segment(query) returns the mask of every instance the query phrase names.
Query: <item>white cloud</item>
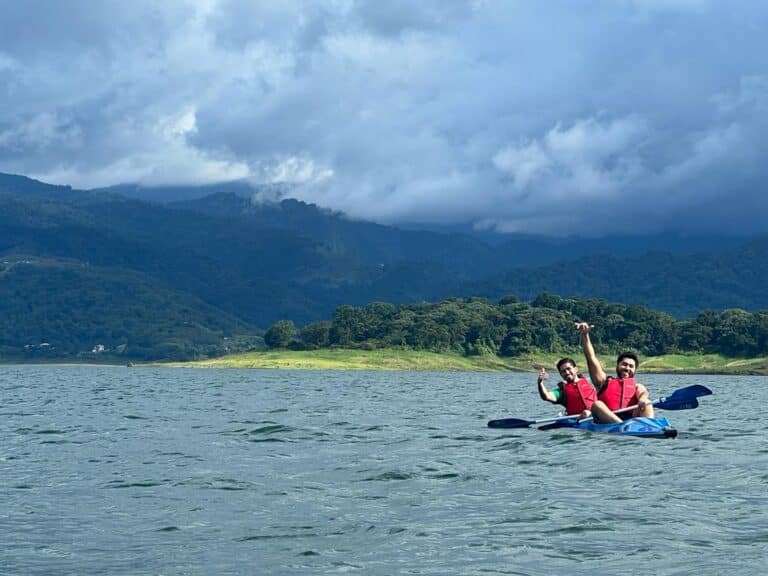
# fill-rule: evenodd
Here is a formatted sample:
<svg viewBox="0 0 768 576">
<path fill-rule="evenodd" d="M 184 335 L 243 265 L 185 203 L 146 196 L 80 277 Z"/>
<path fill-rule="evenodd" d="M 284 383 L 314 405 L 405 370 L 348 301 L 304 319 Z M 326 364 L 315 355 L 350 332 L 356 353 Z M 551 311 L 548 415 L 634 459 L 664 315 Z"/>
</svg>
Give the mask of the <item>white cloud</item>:
<svg viewBox="0 0 768 576">
<path fill-rule="evenodd" d="M 82 133 L 79 126 L 71 119 L 53 112 L 41 112 L 7 129 L 0 131 L 0 149 L 16 150 L 31 147 L 42 149 L 50 148 L 56 146 L 74 149 L 79 148 L 82 143 Z"/>
<path fill-rule="evenodd" d="M 634 151 L 644 131 L 643 122 L 635 117 L 627 117 L 607 122 L 594 118 L 577 120 L 570 128 L 564 129 L 559 125 L 548 132 L 546 136 L 546 147 L 557 157 L 568 163 L 586 162 L 597 163 L 604 162 L 615 155 Z"/>
<path fill-rule="evenodd" d="M 75 182 L 82 189 L 105 187 L 122 183 L 140 183 L 146 185 L 205 184 L 241 180 L 249 177 L 250 171 L 247 165 L 211 158 L 204 154 L 192 149 L 176 148 L 160 156 L 155 152 L 149 152 L 123 157 L 95 170 L 90 166 L 82 166 L 70 163 L 65 166 L 55 166 L 44 172 L 30 172 L 29 176 L 47 182 Z"/>
<path fill-rule="evenodd" d="M 172 139 L 189 134 L 194 134 L 197 130 L 196 111 L 194 106 L 187 106 L 177 114 L 160 120 L 159 125 L 159 131 L 163 138 L 168 139 Z"/>
<path fill-rule="evenodd" d="M 512 176 L 515 186 L 522 191 L 533 181 L 542 175 L 553 163 L 551 156 L 544 150 L 539 142 L 526 142 L 518 146 L 508 146 L 499 151 L 493 158 L 493 163 L 499 170 Z"/>
<path fill-rule="evenodd" d="M 0 51 L 0 72 L 8 70 L 12 70 L 18 66 L 16 60 L 6 53 Z"/>
<path fill-rule="evenodd" d="M 261 170 L 262 180 L 267 183 L 312 184 L 320 183 L 333 177 L 333 170 L 319 166 L 312 159 L 291 156 L 283 159 L 276 159 L 271 162 L 265 163 Z"/>
<path fill-rule="evenodd" d="M 508 145 L 493 156 L 494 165 L 503 173 L 512 176 L 514 190 L 526 197 L 529 190 L 536 189 L 536 202 L 547 196 L 557 199 L 566 191 L 570 197 L 589 198 L 599 198 L 617 194 L 635 179 L 643 174 L 636 169 L 642 161 L 639 156 L 644 134 L 643 122 L 634 117 L 607 121 L 593 119 L 580 119 L 567 129 L 558 125 L 549 130 L 540 140 L 524 142 L 517 146 Z"/>
<path fill-rule="evenodd" d="M 758 208 L 768 168 L 758 159 L 768 140 L 768 57 L 764 32 L 768 3 L 717 3 L 705 0 L 590 0 L 580 4 L 443 0 L 379 2 L 373 0 L 261 1 L 230 0 L 51 3 L 31 0 L 5 5 L 0 27 L 0 171 L 37 175 L 52 182 L 85 187 L 136 181 L 140 183 L 205 182 L 246 178 L 258 183 L 291 182 L 290 194 L 359 217 L 391 222 L 410 220 L 469 221 L 503 230 L 562 231 L 612 218 L 630 202 L 634 211 L 633 226 L 694 225 L 679 216 L 700 205 L 699 221 L 718 218 L 716 205 L 738 179 L 740 200 L 752 199 Z"/>
<path fill-rule="evenodd" d="M 67 165 L 57 165 L 46 171 L 30 174 L 46 182 L 66 182 L 84 188 L 103 187 L 120 183 L 138 182 L 149 185 L 211 183 L 244 179 L 250 176 L 251 172 L 247 164 L 219 157 L 212 153 L 189 145 L 187 138 L 196 132 L 196 120 L 194 107 L 186 106 L 171 114 L 158 118 L 155 125 L 142 134 L 146 139 L 144 146 L 137 148 L 128 147 L 116 160 L 110 160 L 108 155 L 104 165 L 95 169 L 86 162 L 74 161 Z M 131 144 L 137 136 L 131 123 L 126 123 L 119 132 L 122 139 Z M 116 143 L 121 149 L 125 144 Z"/>
</svg>

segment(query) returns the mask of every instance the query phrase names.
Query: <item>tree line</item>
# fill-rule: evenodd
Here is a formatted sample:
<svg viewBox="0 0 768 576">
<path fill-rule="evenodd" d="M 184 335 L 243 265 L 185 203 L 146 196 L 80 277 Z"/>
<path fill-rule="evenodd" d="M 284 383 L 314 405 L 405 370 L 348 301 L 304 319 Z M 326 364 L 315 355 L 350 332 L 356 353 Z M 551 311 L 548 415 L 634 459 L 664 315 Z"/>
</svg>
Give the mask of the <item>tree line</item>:
<svg viewBox="0 0 768 576">
<path fill-rule="evenodd" d="M 466 355 L 489 353 L 514 357 L 536 352 L 554 352 L 570 350 L 578 346 L 578 336 L 574 330 L 574 322 L 584 321 L 594 324 L 592 339 L 600 353 L 616 353 L 628 349 L 646 356 L 680 353 L 717 353 L 730 357 L 754 357 L 768 354 L 768 311 L 747 312 L 741 309 L 730 309 L 719 312 L 707 310 L 692 319 L 678 320 L 669 314 L 637 306 L 610 302 L 600 299 L 564 298 L 543 292 L 529 303 L 521 302 L 516 296 L 508 295 L 493 303 L 483 298 L 450 298 L 440 302 L 399 305 L 383 302 L 374 302 L 361 307 L 346 305 L 337 308 L 331 320 L 312 323 L 297 329 L 290 320 L 279 320 L 267 330 L 264 339 L 267 346 L 275 348 L 288 347 L 303 349 L 338 347 L 372 349 L 394 347 L 403 347 L 440 352 L 451 351 Z"/>
</svg>

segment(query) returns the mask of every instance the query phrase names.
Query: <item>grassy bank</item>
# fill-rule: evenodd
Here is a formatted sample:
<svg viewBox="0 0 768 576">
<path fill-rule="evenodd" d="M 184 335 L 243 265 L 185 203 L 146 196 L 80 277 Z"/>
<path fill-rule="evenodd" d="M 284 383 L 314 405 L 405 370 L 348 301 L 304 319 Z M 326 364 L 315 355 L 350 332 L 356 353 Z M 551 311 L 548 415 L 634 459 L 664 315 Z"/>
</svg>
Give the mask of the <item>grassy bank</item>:
<svg viewBox="0 0 768 576">
<path fill-rule="evenodd" d="M 764 357 L 748 359 L 727 358 L 720 355 L 668 355 L 646 358 L 641 360 L 641 369 L 646 372 L 659 372 L 668 373 L 672 372 L 710 374 L 751 374 L 768 375 L 768 358 Z"/>
<path fill-rule="evenodd" d="M 298 351 L 285 350 L 242 353 L 219 358 L 174 365 L 232 368 L 267 368 L 312 369 L 383 370 L 464 371 L 485 371 L 518 370 L 524 369 L 515 363 L 492 355 L 467 357 L 456 354 L 439 354 L 425 351 L 409 350 L 363 350 L 334 349 L 330 350 Z"/>
<path fill-rule="evenodd" d="M 493 355 L 472 356 L 468 357 L 449 353 L 440 354 L 424 351 L 398 349 L 366 350 L 333 349 L 308 351 L 277 350 L 236 354 L 214 359 L 171 365 L 226 368 L 318 369 L 459 371 L 535 371 L 542 366 L 553 372 L 556 361 L 562 356 L 553 354 L 539 354 L 521 358 L 504 358 Z M 717 355 L 668 355 L 657 357 L 641 358 L 641 371 L 648 373 L 768 374 L 768 358 L 742 359 L 727 358 Z M 578 351 L 565 354 L 574 358 L 582 369 L 586 369 L 583 357 Z M 600 357 L 607 371 L 614 367 L 615 357 Z"/>
</svg>

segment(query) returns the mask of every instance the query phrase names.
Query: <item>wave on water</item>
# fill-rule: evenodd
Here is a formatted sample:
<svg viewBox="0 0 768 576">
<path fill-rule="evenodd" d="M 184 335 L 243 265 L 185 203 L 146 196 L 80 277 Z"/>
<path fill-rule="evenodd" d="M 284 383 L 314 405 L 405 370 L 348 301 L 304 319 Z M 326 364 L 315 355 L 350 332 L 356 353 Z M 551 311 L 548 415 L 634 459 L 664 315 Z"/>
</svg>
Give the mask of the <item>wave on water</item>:
<svg viewBox="0 0 768 576">
<path fill-rule="evenodd" d="M 145 369 L 140 371 L 87 366 L 64 369 L 49 367 L 22 368 L 0 377 L 0 384 L 14 402 L 0 419 L 4 542 L 3 573 L 149 576 L 157 574 L 328 575 L 346 571 L 373 576 L 515 574 L 528 576 L 650 573 L 656 576 L 699 574 L 760 575 L 768 543 L 768 452 L 759 418 L 739 418 L 739 406 L 724 393 L 707 398 L 696 410 L 674 412 L 672 419 L 681 434 L 674 440 L 619 439 L 572 431 L 490 430 L 485 423 L 499 412 L 534 418 L 545 411 L 528 374 L 375 373 Z M 707 386 L 750 390 L 758 406 L 768 401 L 768 388 L 749 379 L 707 378 Z M 676 378 L 666 388 L 702 381 L 702 377 Z"/>
</svg>

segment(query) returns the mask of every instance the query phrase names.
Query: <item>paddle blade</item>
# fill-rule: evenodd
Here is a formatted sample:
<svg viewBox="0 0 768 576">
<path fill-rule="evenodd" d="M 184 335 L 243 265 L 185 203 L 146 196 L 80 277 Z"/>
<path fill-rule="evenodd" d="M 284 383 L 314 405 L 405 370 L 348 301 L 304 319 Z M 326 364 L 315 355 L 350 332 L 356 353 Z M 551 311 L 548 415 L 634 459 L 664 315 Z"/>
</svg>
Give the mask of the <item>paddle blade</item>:
<svg viewBox="0 0 768 576">
<path fill-rule="evenodd" d="M 697 408 L 699 405 L 698 401 L 695 397 L 691 398 L 680 398 L 676 399 L 671 397 L 669 398 L 663 399 L 655 403 L 654 406 L 665 410 L 684 410 Z"/>
<path fill-rule="evenodd" d="M 705 386 L 696 384 L 679 389 L 675 391 L 665 399 L 672 399 L 681 400 L 685 398 L 695 398 L 712 394 L 711 390 Z"/>
<path fill-rule="evenodd" d="M 705 386 L 696 384 L 679 389 L 673 392 L 670 396 L 661 398 L 661 399 L 652 403 L 654 407 L 666 410 L 684 410 L 697 408 L 699 405 L 697 398 L 703 396 L 711 395 L 712 391 Z"/>
<path fill-rule="evenodd" d="M 489 421 L 486 425 L 490 428 L 526 428 L 536 423 L 534 421 L 515 418 L 505 418 L 503 419 L 498 419 Z"/>
<path fill-rule="evenodd" d="M 674 392 L 669 396 L 661 399 L 653 404 L 656 407 L 667 410 L 682 410 L 693 409 L 699 406 L 697 398 L 702 396 L 711 395 L 712 391 L 705 386 L 696 384 L 679 389 Z"/>
</svg>

